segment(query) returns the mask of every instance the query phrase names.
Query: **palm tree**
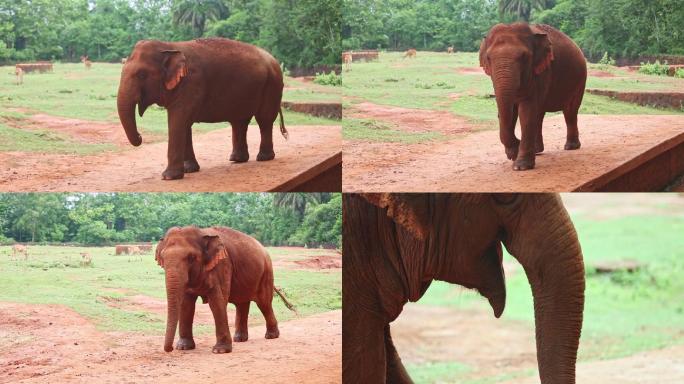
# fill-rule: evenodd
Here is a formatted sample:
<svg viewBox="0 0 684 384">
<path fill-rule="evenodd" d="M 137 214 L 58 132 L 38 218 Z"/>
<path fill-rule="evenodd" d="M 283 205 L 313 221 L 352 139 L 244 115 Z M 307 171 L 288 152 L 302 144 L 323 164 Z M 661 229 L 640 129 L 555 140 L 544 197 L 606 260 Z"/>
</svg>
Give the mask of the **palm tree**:
<svg viewBox="0 0 684 384">
<path fill-rule="evenodd" d="M 303 217 L 308 204 L 318 204 L 326 202 L 330 200 L 330 193 L 307 193 L 297 192 L 295 193 L 279 193 L 274 196 L 274 205 L 277 207 L 290 209 L 296 213 L 300 219 Z"/>
<path fill-rule="evenodd" d="M 220 19 L 227 16 L 228 10 L 226 6 L 222 0 L 175 0 L 173 6 L 173 14 L 174 22 L 180 24 L 190 26 L 195 37 L 201 37 L 204 33 L 205 28 L 207 21 Z"/>
<path fill-rule="evenodd" d="M 500 14 L 508 13 L 517 16 L 518 19 L 522 21 L 529 22 L 530 17 L 533 10 L 537 10 L 544 9 L 547 4 L 547 0 L 499 0 L 499 10 Z"/>
</svg>

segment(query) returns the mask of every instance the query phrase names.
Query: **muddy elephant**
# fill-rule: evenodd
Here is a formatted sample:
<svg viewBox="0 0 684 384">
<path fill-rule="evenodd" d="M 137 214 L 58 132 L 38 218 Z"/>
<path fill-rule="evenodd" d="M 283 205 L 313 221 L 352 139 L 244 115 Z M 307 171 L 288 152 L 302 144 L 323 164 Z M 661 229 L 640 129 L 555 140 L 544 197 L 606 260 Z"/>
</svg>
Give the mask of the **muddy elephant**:
<svg viewBox="0 0 684 384">
<path fill-rule="evenodd" d="M 195 349 L 195 343 L 193 339 L 192 326 L 197 298 L 201 296 L 203 303 L 209 303 L 215 322 L 217 340 L 211 352 L 216 353 L 227 353 L 232 351 L 232 341 L 239 342 L 248 341 L 248 328 L 247 324 L 250 302 L 255 300 L 266 321 L 266 339 L 279 338 L 279 329 L 272 307 L 274 288 L 274 278 L 271 260 L 266 250 L 256 239 L 233 229 L 222 227 L 203 228 L 191 227 L 175 227 L 168 230 L 156 247 L 155 259 L 165 272 L 168 313 L 164 347 L 165 352 L 171 352 L 177 325 L 179 325 L 179 339 L 175 347 L 180 350 Z M 234 337 L 231 341 L 226 309 L 229 302 L 236 305 L 236 328 Z"/>
<path fill-rule="evenodd" d="M 491 78 L 496 96 L 500 131 L 500 139 L 504 146 L 507 158 L 514 161 L 513 170 L 526 170 L 534 168 L 536 154 L 544 151 L 542 131 L 543 120 L 546 112 L 563 111 L 567 127 L 566 150 L 572 150 L 580 148 L 577 117 L 584 93 L 587 75 L 586 61 L 580 48 L 565 34 L 547 25 L 530 25 L 522 23 L 509 25 L 499 24 L 493 27 L 482 41 L 479 54 L 480 65 Z M 520 116 L 521 136 L 520 141 L 515 135 L 515 127 Z"/>
<path fill-rule="evenodd" d="M 257 161 L 271 160 L 275 157 L 272 138 L 273 124 L 280 113 L 280 132 L 287 138 L 280 105 L 284 86 L 282 73 L 279 63 L 266 51 L 249 44 L 222 38 L 213 38 L 182 42 L 142 41 L 137 43 L 122 69 L 117 99 L 118 114 L 130 143 L 137 147 L 143 142 L 137 128 L 135 114 L 136 104 L 140 116 L 154 103 L 167 109 L 169 138 L 167 155 L 168 164 L 162 175 L 163 179 L 181 179 L 185 173 L 197 172 L 200 168 L 194 153 L 191 130 L 194 122 L 230 122 L 232 129 L 232 147 L 231 161 L 246 162 L 249 158 L 246 136 L 249 122 L 255 117 L 261 133 L 261 142 Z"/>
<path fill-rule="evenodd" d="M 506 297 L 502 259 L 502 243 L 524 268 L 533 293 L 536 333 L 538 367 L 542 384 L 560 384 L 575 383 L 575 366 L 583 316 L 585 279 L 582 254 L 574 227 L 558 196 L 553 194 L 491 195 L 467 194 L 372 194 L 364 195 L 344 194 L 343 223 L 343 383 L 412 383 L 391 340 L 389 323 L 399 316 L 405 303 L 419 300 L 433 280 L 441 280 L 476 290 L 488 300 L 497 318 L 503 313 Z"/>
</svg>

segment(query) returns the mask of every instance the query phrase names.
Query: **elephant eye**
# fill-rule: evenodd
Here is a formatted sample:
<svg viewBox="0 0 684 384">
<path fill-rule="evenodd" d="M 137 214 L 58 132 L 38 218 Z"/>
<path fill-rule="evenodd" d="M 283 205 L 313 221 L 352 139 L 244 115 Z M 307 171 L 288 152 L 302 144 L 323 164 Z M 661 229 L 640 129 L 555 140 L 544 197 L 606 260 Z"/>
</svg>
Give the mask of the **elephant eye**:
<svg viewBox="0 0 684 384">
<path fill-rule="evenodd" d="M 139 71 L 136 75 L 140 80 L 145 79 L 147 75 L 146 72 L 142 71 Z"/>
</svg>

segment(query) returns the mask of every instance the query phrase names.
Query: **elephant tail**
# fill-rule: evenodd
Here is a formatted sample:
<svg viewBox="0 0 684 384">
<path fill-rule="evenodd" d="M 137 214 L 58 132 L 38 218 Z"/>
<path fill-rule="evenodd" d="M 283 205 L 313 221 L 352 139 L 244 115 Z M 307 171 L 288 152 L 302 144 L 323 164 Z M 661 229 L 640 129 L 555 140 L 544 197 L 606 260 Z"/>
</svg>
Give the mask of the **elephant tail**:
<svg viewBox="0 0 684 384">
<path fill-rule="evenodd" d="M 284 294 L 280 288 L 274 286 L 274 290 L 276 293 L 281 299 L 287 308 L 292 311 L 296 314 L 298 314 L 296 309 L 286 298 Z"/>
<path fill-rule="evenodd" d="M 280 129 L 281 133 L 286 140 L 289 138 L 289 134 L 285 126 L 284 121 L 282 110 L 282 106 L 279 111 L 280 121 Z"/>
</svg>

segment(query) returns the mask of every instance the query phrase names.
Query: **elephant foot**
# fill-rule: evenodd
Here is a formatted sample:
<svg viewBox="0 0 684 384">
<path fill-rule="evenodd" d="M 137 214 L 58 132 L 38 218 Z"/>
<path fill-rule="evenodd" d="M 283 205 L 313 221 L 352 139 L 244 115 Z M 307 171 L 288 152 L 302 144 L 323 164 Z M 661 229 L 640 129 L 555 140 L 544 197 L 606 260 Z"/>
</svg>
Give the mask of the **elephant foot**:
<svg viewBox="0 0 684 384">
<path fill-rule="evenodd" d="M 230 156 L 230 161 L 237 162 L 247 162 L 249 158 L 249 153 L 246 151 L 243 152 L 233 151 Z"/>
<path fill-rule="evenodd" d="M 513 165 L 513 170 L 520 171 L 528 170 L 533 169 L 535 165 L 535 161 L 534 157 L 530 158 L 520 158 L 515 161 Z"/>
<path fill-rule="evenodd" d="M 274 339 L 279 337 L 279 329 L 276 327 L 272 329 L 267 329 L 265 336 L 266 339 Z"/>
<path fill-rule="evenodd" d="M 192 160 L 185 160 L 184 163 L 184 173 L 192 173 L 197 172 L 200 170 L 200 166 L 197 161 L 194 159 Z"/>
<path fill-rule="evenodd" d="M 506 147 L 505 150 L 506 155 L 509 160 L 516 160 L 518 153 L 518 147 L 517 145 L 513 147 Z"/>
<path fill-rule="evenodd" d="M 182 169 L 178 170 L 167 168 L 162 174 L 162 179 L 165 180 L 169 180 L 182 179 L 184 176 L 184 172 Z"/>
<path fill-rule="evenodd" d="M 246 332 L 236 331 L 234 335 L 233 340 L 235 342 L 246 342 L 248 339 L 248 332 Z"/>
<path fill-rule="evenodd" d="M 217 343 L 212 349 L 212 353 L 220 354 L 223 353 L 228 353 L 232 352 L 232 344 L 228 343 Z"/>
<path fill-rule="evenodd" d="M 542 153 L 544 150 L 544 146 L 543 142 L 536 142 L 535 145 L 535 153 Z"/>
<path fill-rule="evenodd" d="M 270 150 L 272 151 L 260 151 L 257 157 L 257 161 L 266 161 L 271 160 L 275 158 L 275 154 L 274 151 Z"/>
<path fill-rule="evenodd" d="M 567 140 L 565 145 L 564 148 L 566 150 L 575 150 L 580 148 L 581 146 L 579 139 L 574 139 L 576 140 Z"/>
<path fill-rule="evenodd" d="M 195 344 L 193 339 L 191 338 L 181 338 L 177 341 L 176 348 L 176 349 L 181 350 L 190 350 L 195 349 Z"/>
</svg>

